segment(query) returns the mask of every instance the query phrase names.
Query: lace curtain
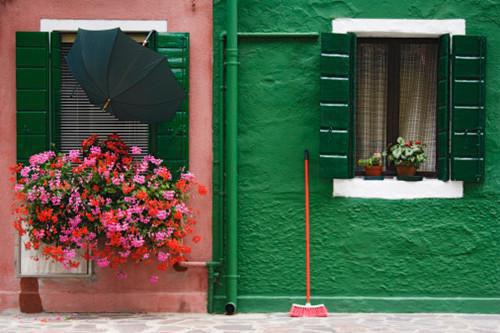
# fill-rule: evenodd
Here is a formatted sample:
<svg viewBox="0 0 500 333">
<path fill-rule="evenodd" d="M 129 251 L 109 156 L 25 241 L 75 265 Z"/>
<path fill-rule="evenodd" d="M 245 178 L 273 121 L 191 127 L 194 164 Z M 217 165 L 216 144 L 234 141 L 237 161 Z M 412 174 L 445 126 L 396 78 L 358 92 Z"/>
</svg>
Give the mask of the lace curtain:
<svg viewBox="0 0 500 333">
<path fill-rule="evenodd" d="M 400 45 L 400 90 L 399 113 L 399 135 L 409 140 L 420 140 L 426 144 L 427 161 L 420 166 L 420 171 L 434 172 L 436 161 L 436 111 L 437 45 L 429 43 L 408 43 Z M 377 152 L 387 149 L 387 115 L 388 76 L 389 46 L 384 43 L 359 43 L 357 54 L 357 103 L 356 126 L 356 159 L 366 158 Z"/>
</svg>

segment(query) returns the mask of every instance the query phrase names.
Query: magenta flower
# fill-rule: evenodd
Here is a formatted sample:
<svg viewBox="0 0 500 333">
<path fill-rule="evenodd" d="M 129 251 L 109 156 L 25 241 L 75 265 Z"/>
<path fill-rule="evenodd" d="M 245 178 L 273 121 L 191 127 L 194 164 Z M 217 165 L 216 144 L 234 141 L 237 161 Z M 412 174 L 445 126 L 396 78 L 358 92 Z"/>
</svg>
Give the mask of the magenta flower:
<svg viewBox="0 0 500 333">
<path fill-rule="evenodd" d="M 158 282 L 159 278 L 158 276 L 154 275 L 152 276 L 151 276 L 149 280 L 150 282 L 150 283 L 154 284 Z"/>
<path fill-rule="evenodd" d="M 164 210 L 159 210 L 157 214 L 157 218 L 161 220 L 165 220 L 167 216 L 167 212 Z"/>
<path fill-rule="evenodd" d="M 158 257 L 158 261 L 163 262 L 167 260 L 170 255 L 171 254 L 160 251 L 158 254 L 157 259 Z"/>
<path fill-rule="evenodd" d="M 164 199 L 169 200 L 173 200 L 175 196 L 175 191 L 164 191 L 162 195 Z"/>
<path fill-rule="evenodd" d="M 21 176 L 25 178 L 29 176 L 29 173 L 31 169 L 28 167 L 24 167 L 23 169 L 22 167 L 21 173 L 20 171 Z"/>
<path fill-rule="evenodd" d="M 192 181 L 195 177 L 191 172 L 187 172 L 182 174 L 181 175 L 181 179 L 188 181 Z"/>
<path fill-rule="evenodd" d="M 94 146 L 90 147 L 90 150 L 91 154 L 97 155 L 101 153 L 101 148 L 97 146 Z"/>
<path fill-rule="evenodd" d="M 123 280 L 127 278 L 128 277 L 126 273 L 122 271 L 119 271 L 116 276 L 117 276 L 118 279 Z"/>
<path fill-rule="evenodd" d="M 72 160 L 74 160 L 78 158 L 80 154 L 80 151 L 78 150 L 70 150 L 69 153 L 69 158 Z"/>
<path fill-rule="evenodd" d="M 57 196 L 53 196 L 51 199 L 52 204 L 55 206 L 59 206 L 61 203 L 61 198 Z"/>
<path fill-rule="evenodd" d="M 133 181 L 139 184 L 144 184 L 145 181 L 145 177 L 141 175 L 135 175 L 133 179 L 135 180 Z"/>
<path fill-rule="evenodd" d="M 144 239 L 143 239 L 139 237 L 140 238 L 135 238 L 131 240 L 131 244 L 132 246 L 137 248 L 142 246 L 144 243 Z"/>
<path fill-rule="evenodd" d="M 109 266 L 110 263 L 108 259 L 106 258 L 101 258 L 97 259 L 97 265 L 102 268 Z"/>
<path fill-rule="evenodd" d="M 137 155 L 142 153 L 142 149 L 140 147 L 136 146 L 132 146 L 130 149 L 132 154 Z"/>
</svg>

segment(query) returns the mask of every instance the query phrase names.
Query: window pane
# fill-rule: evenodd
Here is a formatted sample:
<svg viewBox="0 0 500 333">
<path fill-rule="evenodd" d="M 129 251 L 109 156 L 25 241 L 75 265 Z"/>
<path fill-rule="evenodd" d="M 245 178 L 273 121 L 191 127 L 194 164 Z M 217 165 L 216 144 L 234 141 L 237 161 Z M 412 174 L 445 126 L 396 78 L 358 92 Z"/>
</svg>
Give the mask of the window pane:
<svg viewBox="0 0 500 333">
<path fill-rule="evenodd" d="M 400 135 L 406 139 L 411 140 L 420 140 L 427 145 L 425 150 L 428 157 L 427 161 L 420 167 L 419 171 L 425 171 L 432 172 L 436 171 L 436 114 L 437 44 L 403 44 L 401 47 L 400 80 L 400 98 L 399 131 Z"/>
<path fill-rule="evenodd" d="M 386 143 L 387 94 L 388 72 L 387 68 L 388 62 L 388 49 L 387 45 L 379 43 L 368 44 L 360 43 L 357 50 L 357 97 L 356 130 L 356 159 L 367 158 L 375 152 L 385 151 Z"/>
<path fill-rule="evenodd" d="M 60 135 L 61 151 L 66 151 L 79 148 L 83 139 L 93 134 L 97 134 L 101 137 L 105 137 L 110 134 L 117 133 L 130 146 L 139 146 L 142 150 L 143 154 L 147 154 L 149 149 L 149 125 L 135 121 L 121 121 L 109 113 L 104 111 L 90 103 L 84 91 L 79 85 L 72 75 L 64 58 L 69 51 L 72 45 L 71 43 L 61 43 L 61 96 L 60 119 Z"/>
</svg>

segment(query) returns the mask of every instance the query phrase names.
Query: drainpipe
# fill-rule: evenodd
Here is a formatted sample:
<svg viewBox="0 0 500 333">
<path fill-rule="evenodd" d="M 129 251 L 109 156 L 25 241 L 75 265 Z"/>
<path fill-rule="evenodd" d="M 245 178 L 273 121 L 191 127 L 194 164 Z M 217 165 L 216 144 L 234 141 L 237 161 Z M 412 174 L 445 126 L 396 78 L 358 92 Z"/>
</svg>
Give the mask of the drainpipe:
<svg viewBox="0 0 500 333">
<path fill-rule="evenodd" d="M 226 5 L 227 14 L 226 18 L 227 22 L 226 66 L 226 98 L 227 122 L 226 126 L 227 134 L 226 138 L 227 186 L 227 245 L 226 288 L 226 303 L 225 308 L 226 314 L 230 315 L 235 313 L 237 308 L 237 289 L 238 269 L 237 265 L 238 255 L 237 221 L 238 213 L 237 207 L 238 203 L 238 179 L 237 175 L 238 161 L 237 157 L 238 149 L 237 141 L 238 139 L 237 133 L 238 119 L 237 115 L 238 109 L 238 33 L 238 5 L 237 0 L 227 0 Z"/>
</svg>

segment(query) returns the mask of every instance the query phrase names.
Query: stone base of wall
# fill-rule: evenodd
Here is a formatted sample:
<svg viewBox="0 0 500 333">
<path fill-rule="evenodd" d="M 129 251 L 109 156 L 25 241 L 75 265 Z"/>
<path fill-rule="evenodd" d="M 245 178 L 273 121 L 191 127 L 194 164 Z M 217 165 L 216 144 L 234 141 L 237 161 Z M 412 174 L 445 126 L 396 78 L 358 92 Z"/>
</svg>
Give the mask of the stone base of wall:
<svg viewBox="0 0 500 333">
<path fill-rule="evenodd" d="M 328 308 L 329 313 L 352 312 L 406 313 L 423 313 L 427 312 L 438 313 L 472 313 L 495 314 L 500 313 L 500 298 L 427 297 L 340 297 L 312 297 L 312 305 L 323 304 Z M 300 304 L 305 304 L 305 298 L 302 296 L 265 296 L 243 295 L 238 297 L 238 312 L 288 312 L 293 303 Z M 215 302 L 215 309 L 219 310 L 224 308 L 224 299 L 221 297 L 216 297 Z"/>
</svg>

